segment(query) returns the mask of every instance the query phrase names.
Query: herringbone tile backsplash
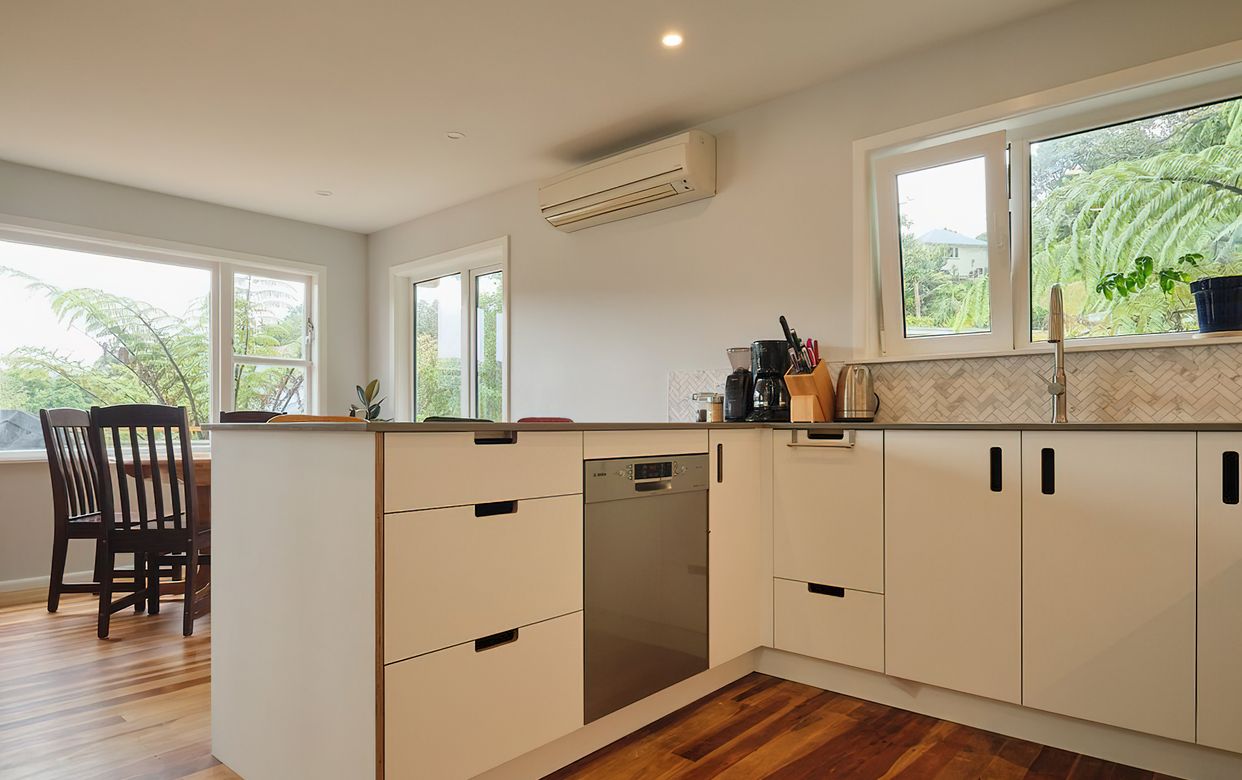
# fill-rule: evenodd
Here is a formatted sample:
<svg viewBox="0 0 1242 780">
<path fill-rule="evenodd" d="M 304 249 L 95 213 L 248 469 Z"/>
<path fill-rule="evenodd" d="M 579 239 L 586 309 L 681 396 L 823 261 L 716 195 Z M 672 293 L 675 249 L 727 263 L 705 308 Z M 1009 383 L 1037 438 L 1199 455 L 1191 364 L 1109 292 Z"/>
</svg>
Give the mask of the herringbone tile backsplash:
<svg viewBox="0 0 1242 780">
<path fill-rule="evenodd" d="M 1148 422 L 1228 422 L 1242 420 L 1242 344 L 1070 353 L 1065 357 L 1071 421 Z M 1040 355 L 872 364 L 872 369 L 881 404 L 877 422 L 1029 422 L 1046 420 L 1051 404 L 1042 379 L 1051 373 L 1051 353 Z"/>
<path fill-rule="evenodd" d="M 1070 419 L 1082 422 L 1233 422 L 1242 420 L 1242 343 L 1201 346 L 1070 353 L 1066 356 Z M 872 364 L 876 390 L 882 400 L 876 422 L 1034 422 L 1048 419 L 1051 404 L 1042 382 L 1051 372 L 1052 358 L 1050 354 Z M 721 389 L 727 368 L 698 371 L 674 371 L 669 374 L 669 421 L 691 420 L 695 404 L 688 399 L 693 391 Z M 830 363 L 831 373 L 835 379 L 842 364 Z"/>
</svg>

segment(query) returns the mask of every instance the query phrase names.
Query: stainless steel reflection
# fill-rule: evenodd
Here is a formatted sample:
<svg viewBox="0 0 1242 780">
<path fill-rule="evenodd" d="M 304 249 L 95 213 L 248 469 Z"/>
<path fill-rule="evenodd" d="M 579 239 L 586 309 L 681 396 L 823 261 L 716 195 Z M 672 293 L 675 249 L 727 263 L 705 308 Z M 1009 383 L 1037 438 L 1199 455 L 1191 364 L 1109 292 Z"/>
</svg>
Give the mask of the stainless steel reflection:
<svg viewBox="0 0 1242 780">
<path fill-rule="evenodd" d="M 708 457 L 704 454 L 586 461 L 585 466 L 584 559 L 585 719 L 588 723 L 708 668 L 707 539 Z"/>
<path fill-rule="evenodd" d="M 1051 422 L 1056 423 L 1067 423 L 1067 383 L 1065 369 L 1064 342 L 1065 337 L 1064 322 L 1064 308 L 1062 290 L 1060 284 L 1053 284 L 1050 291 L 1048 322 L 1048 342 L 1054 344 L 1054 368 L 1052 378 L 1047 381 L 1047 389 L 1052 398 L 1052 409 Z"/>
<path fill-rule="evenodd" d="M 879 408 L 879 399 L 874 390 L 874 381 L 870 368 L 865 365 L 846 364 L 841 370 L 836 391 L 834 419 L 841 421 L 852 421 L 869 422 L 874 420 Z"/>
</svg>

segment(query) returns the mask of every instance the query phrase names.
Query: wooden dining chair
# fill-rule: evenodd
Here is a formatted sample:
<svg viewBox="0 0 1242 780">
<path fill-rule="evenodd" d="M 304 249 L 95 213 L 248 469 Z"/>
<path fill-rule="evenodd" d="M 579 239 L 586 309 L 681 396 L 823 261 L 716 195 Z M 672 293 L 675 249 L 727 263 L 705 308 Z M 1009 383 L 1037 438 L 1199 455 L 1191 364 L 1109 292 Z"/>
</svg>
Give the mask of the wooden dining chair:
<svg viewBox="0 0 1242 780">
<path fill-rule="evenodd" d="M 101 542 L 104 532 L 101 514 L 99 493 L 100 475 L 90 442 L 90 416 L 85 410 L 58 408 L 39 411 L 51 481 L 54 530 L 47 607 L 49 612 L 57 612 L 62 593 L 98 593 L 103 565 Z M 65 583 L 64 578 L 69 542 L 74 539 L 93 540 L 96 548 L 93 581 L 89 582 Z M 114 589 L 132 591 L 141 587 L 132 570 L 115 571 Z"/>
<path fill-rule="evenodd" d="M 220 423 L 265 423 L 273 418 L 281 415 L 281 413 L 272 411 L 233 411 L 229 412 L 220 412 Z"/>
<path fill-rule="evenodd" d="M 91 442 L 97 463 L 106 465 L 111 474 L 100 480 L 101 512 L 105 532 L 101 541 L 104 565 L 101 571 L 98 636 L 107 639 L 111 614 L 145 597 L 150 614 L 159 613 L 159 575 L 161 570 L 175 565 L 184 567 L 183 636 L 192 635 L 195 610 L 196 576 L 200 564 L 209 564 L 209 557 L 201 551 L 210 546 L 210 530 L 198 528 L 194 471 L 188 421 L 184 407 L 149 405 L 125 405 L 91 409 Z M 136 570 L 145 573 L 143 588 L 113 602 L 115 558 L 118 553 L 134 553 Z"/>
</svg>

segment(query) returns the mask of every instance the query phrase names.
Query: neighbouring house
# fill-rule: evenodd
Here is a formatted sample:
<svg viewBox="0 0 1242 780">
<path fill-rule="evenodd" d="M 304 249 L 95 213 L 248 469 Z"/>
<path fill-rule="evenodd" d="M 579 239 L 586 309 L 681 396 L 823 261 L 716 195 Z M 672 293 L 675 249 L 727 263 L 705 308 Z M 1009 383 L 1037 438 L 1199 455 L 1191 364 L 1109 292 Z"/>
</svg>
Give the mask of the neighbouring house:
<svg viewBox="0 0 1242 780">
<path fill-rule="evenodd" d="M 986 240 L 971 237 L 946 228 L 938 228 L 925 233 L 918 239 L 925 244 L 935 246 L 944 246 L 947 250 L 946 271 L 960 277 L 978 277 L 986 272 L 988 261 L 988 249 Z"/>
<path fill-rule="evenodd" d="M 24 411 L 7 409 L 0 409 L 0 450 L 43 449 L 43 440 L 41 426 L 38 418 Z"/>
</svg>

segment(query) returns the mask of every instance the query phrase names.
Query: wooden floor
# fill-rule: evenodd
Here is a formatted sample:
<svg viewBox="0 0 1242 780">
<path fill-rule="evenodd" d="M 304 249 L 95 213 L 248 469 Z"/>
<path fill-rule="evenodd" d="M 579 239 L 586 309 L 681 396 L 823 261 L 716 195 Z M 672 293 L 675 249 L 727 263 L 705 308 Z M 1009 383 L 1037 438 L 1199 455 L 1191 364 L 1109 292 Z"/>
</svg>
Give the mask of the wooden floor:
<svg viewBox="0 0 1242 780">
<path fill-rule="evenodd" d="M 210 618 L 198 619 L 192 638 L 181 637 L 181 602 L 167 601 L 158 616 L 135 615 L 131 609 L 114 614 L 109 641 L 95 638 L 96 600 L 86 595 L 63 597 L 59 612 L 50 615 L 42 604 L 0 608 L 0 777 L 5 780 L 34 779 L 191 778 L 198 780 L 237 777 L 210 755 Z"/>
<path fill-rule="evenodd" d="M 846 778 L 856 780 L 884 778 L 923 779 L 1095 778 L 1152 780 L 1164 776 L 883 706 L 815 688 L 754 673 L 549 776 L 557 780 L 572 778 L 657 778 L 742 780 Z"/>
<path fill-rule="evenodd" d="M 191 639 L 180 636 L 180 603 L 168 601 L 159 616 L 134 615 L 130 609 L 115 615 L 110 640 L 96 640 L 94 601 L 89 596 L 65 597 L 59 613 L 50 616 L 41 605 L 0 608 L 0 776 L 3 780 L 173 778 L 203 780 L 238 777 L 210 756 L 210 620 L 201 618 Z M 630 779 L 643 778 L 847 778 L 855 780 L 878 778 L 1154 778 L 1158 775 L 894 709 L 759 674 L 753 674 L 550 776 L 554 778 Z"/>
</svg>

